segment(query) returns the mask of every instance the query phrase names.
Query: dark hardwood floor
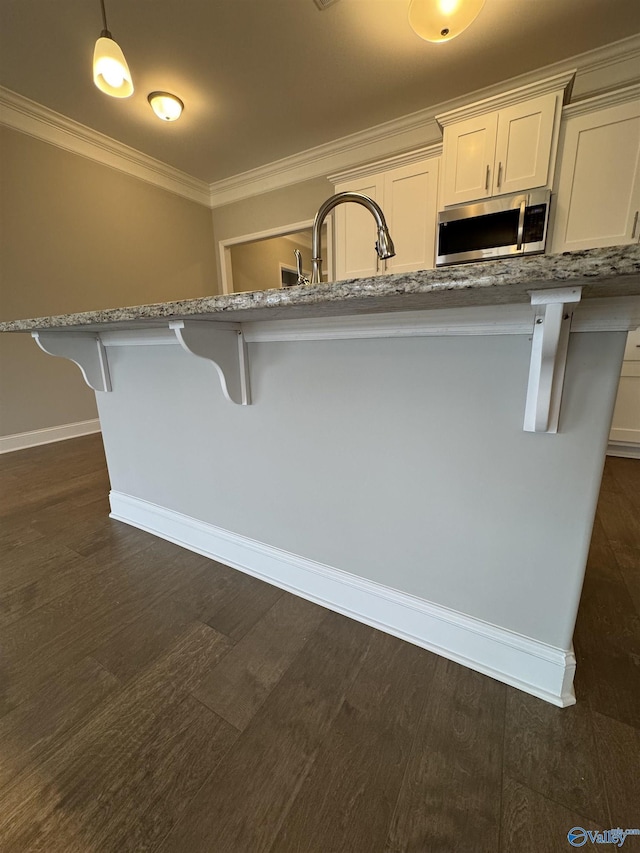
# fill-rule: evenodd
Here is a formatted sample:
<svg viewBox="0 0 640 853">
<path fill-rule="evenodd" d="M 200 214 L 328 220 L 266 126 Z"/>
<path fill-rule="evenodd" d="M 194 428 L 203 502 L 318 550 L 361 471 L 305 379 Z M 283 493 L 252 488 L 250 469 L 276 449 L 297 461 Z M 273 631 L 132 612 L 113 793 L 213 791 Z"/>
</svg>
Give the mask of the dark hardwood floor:
<svg viewBox="0 0 640 853">
<path fill-rule="evenodd" d="M 0 850 L 4 853 L 118 853 L 144 851 L 191 853 L 453 853 L 552 853 L 571 849 L 566 833 L 576 825 L 592 829 L 640 828 L 640 461 L 610 458 L 607 462 L 575 638 L 578 705 L 562 710 L 455 664 L 108 518 L 108 480 L 99 436 L 89 437 L 0 456 Z M 629 837 L 623 849 L 640 851 L 640 837 Z"/>
</svg>

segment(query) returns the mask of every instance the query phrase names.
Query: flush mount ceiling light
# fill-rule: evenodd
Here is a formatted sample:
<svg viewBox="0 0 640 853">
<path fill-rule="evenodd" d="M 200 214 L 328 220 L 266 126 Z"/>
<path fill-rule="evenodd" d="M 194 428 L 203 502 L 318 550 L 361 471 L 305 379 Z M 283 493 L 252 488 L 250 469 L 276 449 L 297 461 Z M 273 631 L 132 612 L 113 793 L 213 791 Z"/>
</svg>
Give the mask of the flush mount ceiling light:
<svg viewBox="0 0 640 853">
<path fill-rule="evenodd" d="M 164 121 L 174 121 L 179 118 L 184 108 L 184 103 L 176 96 L 167 92 L 158 91 L 148 94 L 148 100 L 155 114 Z"/>
<path fill-rule="evenodd" d="M 103 29 L 95 45 L 93 63 L 93 77 L 95 85 L 103 92 L 113 97 L 122 98 L 130 97 L 134 90 L 131 74 L 125 58 L 120 47 L 113 39 L 107 24 L 104 0 L 100 0 L 103 20 Z"/>
<path fill-rule="evenodd" d="M 485 4 L 485 0 L 411 0 L 409 8 L 409 22 L 414 31 L 423 39 L 433 42 L 444 42 L 456 37 L 468 27 L 476 18 Z"/>
</svg>

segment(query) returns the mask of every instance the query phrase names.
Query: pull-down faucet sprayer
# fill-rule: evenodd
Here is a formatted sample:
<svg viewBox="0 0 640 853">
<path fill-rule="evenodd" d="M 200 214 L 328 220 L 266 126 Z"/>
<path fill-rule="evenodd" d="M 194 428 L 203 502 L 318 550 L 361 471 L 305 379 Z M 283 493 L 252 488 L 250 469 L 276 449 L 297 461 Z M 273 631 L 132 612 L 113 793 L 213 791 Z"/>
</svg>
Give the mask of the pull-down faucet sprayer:
<svg viewBox="0 0 640 853">
<path fill-rule="evenodd" d="M 347 202 L 354 202 L 360 204 L 369 210 L 376 222 L 377 228 L 377 240 L 374 246 L 380 260 L 391 258 L 395 255 L 395 249 L 381 208 L 374 200 L 363 194 L 355 192 L 341 192 L 330 197 L 320 207 L 315 217 L 312 232 L 312 271 L 311 284 L 322 283 L 322 261 L 320 243 L 321 228 L 328 213 L 339 204 Z"/>
</svg>

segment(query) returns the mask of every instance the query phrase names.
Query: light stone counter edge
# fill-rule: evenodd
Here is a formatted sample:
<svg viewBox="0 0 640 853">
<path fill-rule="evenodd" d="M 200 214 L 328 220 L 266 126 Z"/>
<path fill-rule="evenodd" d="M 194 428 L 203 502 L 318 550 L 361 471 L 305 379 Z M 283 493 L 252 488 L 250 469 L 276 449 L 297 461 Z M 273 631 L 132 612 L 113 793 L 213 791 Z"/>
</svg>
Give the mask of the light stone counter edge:
<svg viewBox="0 0 640 853">
<path fill-rule="evenodd" d="M 515 258 L 332 283 L 327 285 L 302 286 L 205 297 L 145 305 L 115 308 L 31 319 L 21 319 L 0 323 L 1 332 L 24 332 L 78 328 L 132 328 L 165 325 L 168 319 L 188 318 L 222 322 L 295 319 L 485 305 L 499 305 L 529 302 L 530 291 L 575 284 L 583 286 L 583 298 L 640 296 L 640 244 L 566 253 Z"/>
</svg>

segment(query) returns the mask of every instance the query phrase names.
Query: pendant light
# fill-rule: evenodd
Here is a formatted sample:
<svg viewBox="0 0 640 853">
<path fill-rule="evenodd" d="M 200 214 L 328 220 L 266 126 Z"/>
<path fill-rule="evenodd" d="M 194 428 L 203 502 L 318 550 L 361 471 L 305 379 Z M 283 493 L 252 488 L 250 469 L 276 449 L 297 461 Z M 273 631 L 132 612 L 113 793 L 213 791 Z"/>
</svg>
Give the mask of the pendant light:
<svg viewBox="0 0 640 853">
<path fill-rule="evenodd" d="M 93 79 L 96 86 L 105 93 L 113 97 L 122 98 L 130 97 L 134 90 L 131 74 L 122 50 L 114 40 L 107 26 L 106 14 L 104 0 L 100 0 L 103 20 L 103 29 L 95 45 L 93 63 Z"/>
<path fill-rule="evenodd" d="M 155 114 L 164 121 L 174 121 L 179 118 L 184 108 L 184 103 L 176 96 L 170 93 L 161 91 L 157 91 L 148 94 L 148 101 Z"/>
<path fill-rule="evenodd" d="M 485 4 L 485 0 L 411 0 L 409 7 L 409 22 L 414 31 L 422 38 L 431 42 L 444 42 L 454 38 L 466 29 L 476 18 Z"/>
</svg>

